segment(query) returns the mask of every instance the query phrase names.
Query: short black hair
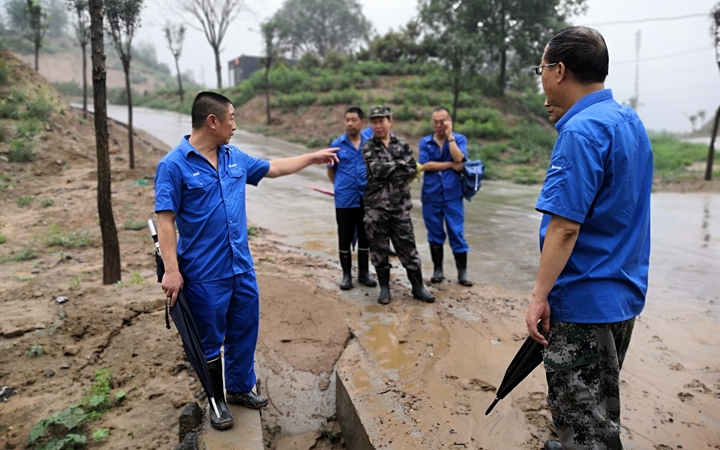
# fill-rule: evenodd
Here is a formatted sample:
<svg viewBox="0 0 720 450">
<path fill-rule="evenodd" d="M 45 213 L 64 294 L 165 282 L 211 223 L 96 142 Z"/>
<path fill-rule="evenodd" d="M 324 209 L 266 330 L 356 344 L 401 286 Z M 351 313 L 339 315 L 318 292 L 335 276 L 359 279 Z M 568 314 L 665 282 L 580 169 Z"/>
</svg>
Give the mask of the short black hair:
<svg viewBox="0 0 720 450">
<path fill-rule="evenodd" d="M 228 105 L 232 104 L 228 98 L 218 93 L 206 91 L 207 92 L 201 92 L 196 96 L 192 106 L 191 114 L 192 120 L 192 128 L 196 130 L 202 128 L 208 116 L 212 114 L 216 116 L 223 122 L 228 109 Z"/>
<path fill-rule="evenodd" d="M 447 116 L 451 116 L 449 109 L 443 106 L 439 106 L 432 111 L 432 114 L 443 111 L 447 113 L 449 115 Z"/>
<path fill-rule="evenodd" d="M 360 108 L 355 106 L 351 106 L 353 107 L 348 108 L 345 113 L 346 115 L 349 113 L 355 113 L 359 116 L 357 117 L 361 120 L 364 120 L 365 116 L 363 110 Z"/>
<path fill-rule="evenodd" d="M 606 43 L 602 35 L 596 30 L 588 27 L 576 26 L 561 31 L 552 38 L 547 45 L 545 51 L 546 63 L 550 64 L 562 62 L 573 75 L 577 81 L 583 84 L 599 83 L 604 82 L 608 74 L 609 62 L 609 55 Z"/>
</svg>

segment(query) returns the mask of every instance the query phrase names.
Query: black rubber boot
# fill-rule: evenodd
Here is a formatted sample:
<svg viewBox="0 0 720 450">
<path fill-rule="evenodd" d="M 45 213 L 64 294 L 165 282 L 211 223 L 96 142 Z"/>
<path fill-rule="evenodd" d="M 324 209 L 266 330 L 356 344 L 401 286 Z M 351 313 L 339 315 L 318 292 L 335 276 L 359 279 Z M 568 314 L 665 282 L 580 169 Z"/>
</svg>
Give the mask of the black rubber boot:
<svg viewBox="0 0 720 450">
<path fill-rule="evenodd" d="M 430 245 L 431 257 L 434 265 L 434 269 L 433 274 L 431 278 L 431 283 L 438 283 L 442 282 L 444 278 L 443 267 L 443 245 Z"/>
<path fill-rule="evenodd" d="M 353 288 L 352 277 L 352 261 L 350 252 L 345 252 L 339 251 L 339 257 L 341 266 L 343 273 L 343 278 L 340 284 L 340 289 L 344 290 L 348 290 Z"/>
<path fill-rule="evenodd" d="M 426 289 L 423 282 L 421 269 L 415 270 L 406 269 L 408 277 L 411 283 L 412 287 L 412 294 L 414 298 L 421 300 L 428 303 L 431 303 L 435 301 L 435 297 L 430 294 Z"/>
<path fill-rule="evenodd" d="M 390 269 L 378 269 L 376 266 L 376 272 L 378 279 L 379 285 L 381 290 L 380 294 L 378 298 L 378 303 L 383 304 L 389 304 L 391 301 L 391 294 L 389 286 L 390 278 Z"/>
<path fill-rule="evenodd" d="M 269 403 L 269 399 L 261 395 L 255 393 L 251 391 L 247 392 L 239 393 L 228 391 L 227 398 L 228 403 L 235 405 L 239 405 L 247 408 L 254 409 L 260 409 L 264 407 Z"/>
<path fill-rule="evenodd" d="M 369 268 L 369 254 L 368 250 L 364 250 L 358 249 L 358 281 L 366 286 L 371 287 L 375 287 L 378 283 L 370 277 Z"/>
<path fill-rule="evenodd" d="M 214 398 L 220 417 L 217 416 L 211 402 L 210 403 L 210 418 L 211 426 L 216 429 L 221 430 L 232 428 L 234 424 L 234 420 L 225 400 L 225 395 L 222 363 L 220 357 L 208 361 L 208 367 L 213 388 L 214 394 Z"/>
<path fill-rule="evenodd" d="M 563 450 L 563 447 L 559 440 L 547 440 L 545 444 L 544 449 L 547 450 Z"/>
<path fill-rule="evenodd" d="M 462 253 L 456 253 L 454 254 L 458 276 L 458 281 L 460 285 L 465 286 L 472 286 L 473 282 L 468 278 L 467 271 L 467 252 Z"/>
</svg>

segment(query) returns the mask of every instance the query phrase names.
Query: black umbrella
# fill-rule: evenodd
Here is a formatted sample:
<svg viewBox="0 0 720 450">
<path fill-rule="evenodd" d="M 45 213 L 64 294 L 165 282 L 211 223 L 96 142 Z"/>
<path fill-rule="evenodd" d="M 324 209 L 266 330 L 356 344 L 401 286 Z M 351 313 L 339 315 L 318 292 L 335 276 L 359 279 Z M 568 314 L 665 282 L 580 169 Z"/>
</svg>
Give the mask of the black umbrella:
<svg viewBox="0 0 720 450">
<path fill-rule="evenodd" d="M 543 345 L 539 343 L 529 336 L 522 345 L 520 349 L 511 362 L 496 393 L 496 398 L 487 410 L 485 415 L 489 414 L 500 400 L 504 398 L 542 362 L 543 358 L 542 353 Z M 541 324 L 539 322 L 538 329 L 540 331 Z"/>
<path fill-rule="evenodd" d="M 166 328 L 171 329 L 168 316 L 171 317 L 181 337 L 182 343 L 188 360 L 195 371 L 211 403 L 217 417 L 220 417 L 215 400 L 215 396 L 202 344 L 190 310 L 187 298 L 181 290 L 178 294 L 175 305 L 171 307 L 169 298 L 166 303 Z M 154 221 L 150 218 L 148 225 L 156 248 L 155 255 L 157 267 L 158 282 L 161 282 L 164 274 L 164 266 L 161 255 L 158 241 L 157 232 Z"/>
</svg>

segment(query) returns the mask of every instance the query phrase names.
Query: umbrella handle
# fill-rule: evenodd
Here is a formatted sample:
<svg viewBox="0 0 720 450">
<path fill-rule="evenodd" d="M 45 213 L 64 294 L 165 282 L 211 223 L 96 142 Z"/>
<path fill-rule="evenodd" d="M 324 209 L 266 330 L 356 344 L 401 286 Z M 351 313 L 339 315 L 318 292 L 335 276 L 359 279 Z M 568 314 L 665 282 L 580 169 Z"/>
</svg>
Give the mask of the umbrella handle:
<svg viewBox="0 0 720 450">
<path fill-rule="evenodd" d="M 215 412 L 216 416 L 217 417 L 219 418 L 220 416 L 215 400 L 213 397 L 210 397 L 211 406 L 212 406 Z"/>
<path fill-rule="evenodd" d="M 496 398 L 490 406 L 485 413 L 485 415 L 488 415 L 493 409 L 499 401 L 501 399 L 497 398 Z"/>
</svg>

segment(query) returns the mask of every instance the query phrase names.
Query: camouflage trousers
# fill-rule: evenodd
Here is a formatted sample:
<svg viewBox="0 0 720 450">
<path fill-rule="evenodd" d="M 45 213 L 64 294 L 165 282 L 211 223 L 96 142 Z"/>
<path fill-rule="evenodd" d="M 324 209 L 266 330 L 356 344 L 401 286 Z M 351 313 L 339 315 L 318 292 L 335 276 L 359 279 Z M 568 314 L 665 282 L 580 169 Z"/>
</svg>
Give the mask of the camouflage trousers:
<svg viewBox="0 0 720 450">
<path fill-rule="evenodd" d="M 389 243 L 392 239 L 393 246 L 402 264 L 407 270 L 421 270 L 421 261 L 415 242 L 413 226 L 409 211 L 388 211 L 380 209 L 372 209 L 368 208 L 365 212 L 364 222 L 369 244 L 372 263 L 376 269 L 387 269 L 391 267 L 388 261 Z"/>
<path fill-rule="evenodd" d="M 548 397 L 554 425 L 564 450 L 623 450 L 620 438 L 620 371 L 631 339 L 635 318 L 621 322 L 605 324 L 588 324 L 553 322 L 546 338 L 550 344 L 542 351 L 548 386 Z"/>
</svg>

